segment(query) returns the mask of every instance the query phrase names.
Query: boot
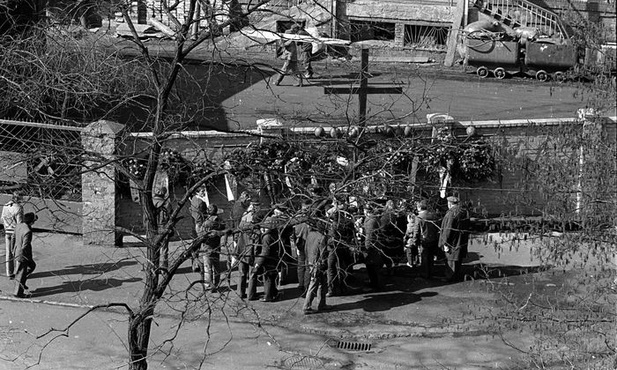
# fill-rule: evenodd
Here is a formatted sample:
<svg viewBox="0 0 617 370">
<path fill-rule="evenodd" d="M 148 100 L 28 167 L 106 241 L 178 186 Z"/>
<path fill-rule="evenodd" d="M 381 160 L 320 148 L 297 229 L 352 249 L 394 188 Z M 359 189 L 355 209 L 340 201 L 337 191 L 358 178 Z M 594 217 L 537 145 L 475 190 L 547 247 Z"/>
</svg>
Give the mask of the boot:
<svg viewBox="0 0 617 370">
<path fill-rule="evenodd" d="M 275 86 L 279 86 L 282 81 L 284 77 L 284 75 L 283 74 L 279 74 L 277 78 L 274 83 Z"/>
</svg>

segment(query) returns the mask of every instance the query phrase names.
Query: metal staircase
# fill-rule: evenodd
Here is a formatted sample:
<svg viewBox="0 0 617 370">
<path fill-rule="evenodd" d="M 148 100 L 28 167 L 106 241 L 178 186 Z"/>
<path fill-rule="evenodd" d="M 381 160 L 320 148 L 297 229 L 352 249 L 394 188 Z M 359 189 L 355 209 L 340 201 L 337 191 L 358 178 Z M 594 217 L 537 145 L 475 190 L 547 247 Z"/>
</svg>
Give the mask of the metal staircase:
<svg viewBox="0 0 617 370">
<path fill-rule="evenodd" d="M 557 39 L 568 39 L 569 35 L 566 28 L 557 14 L 551 11 L 545 9 L 526 0 L 471 0 L 473 6 L 477 8 L 484 13 L 500 21 L 505 25 L 511 28 L 524 27 L 534 27 L 539 29 L 542 33 Z"/>
</svg>

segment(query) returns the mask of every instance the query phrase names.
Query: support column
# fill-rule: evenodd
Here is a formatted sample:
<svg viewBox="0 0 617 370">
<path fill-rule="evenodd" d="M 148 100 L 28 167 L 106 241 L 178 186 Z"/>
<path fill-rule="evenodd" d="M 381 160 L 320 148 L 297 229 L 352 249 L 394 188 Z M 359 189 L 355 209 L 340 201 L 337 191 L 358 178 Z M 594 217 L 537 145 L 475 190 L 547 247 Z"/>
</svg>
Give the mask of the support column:
<svg viewBox="0 0 617 370">
<path fill-rule="evenodd" d="M 395 46 L 399 47 L 403 47 L 404 46 L 405 38 L 405 24 L 401 23 L 396 23 L 395 26 L 395 38 L 394 42 Z"/>
<path fill-rule="evenodd" d="M 116 242 L 116 171 L 113 164 L 103 165 L 111 162 L 114 158 L 118 134 L 124 129 L 124 125 L 109 121 L 102 120 L 93 123 L 86 127 L 82 133 L 82 145 L 84 149 L 84 157 L 92 160 L 86 160 L 83 166 L 84 170 L 82 177 L 82 197 L 83 207 L 82 228 L 84 245 L 91 244 L 105 246 L 114 246 Z"/>
</svg>

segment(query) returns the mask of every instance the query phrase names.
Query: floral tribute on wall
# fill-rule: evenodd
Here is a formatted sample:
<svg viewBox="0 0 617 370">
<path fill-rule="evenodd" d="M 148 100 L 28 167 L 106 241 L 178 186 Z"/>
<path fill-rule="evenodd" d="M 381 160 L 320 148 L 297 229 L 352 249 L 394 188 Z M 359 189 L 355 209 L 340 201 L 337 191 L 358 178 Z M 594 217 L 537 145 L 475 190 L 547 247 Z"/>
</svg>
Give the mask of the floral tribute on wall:
<svg viewBox="0 0 617 370">
<path fill-rule="evenodd" d="M 496 164 L 491 145 L 482 139 L 467 136 L 463 139 L 458 139 L 449 132 L 429 138 L 395 138 L 367 141 L 360 145 L 343 139 L 310 142 L 287 142 L 272 140 L 231 151 L 224 157 L 229 165 L 229 171 L 244 187 L 264 186 L 264 180 L 269 187 L 294 191 L 301 191 L 308 185 L 316 182 L 326 188 L 328 184 L 346 182 L 345 188 L 348 192 L 383 197 L 386 191 L 390 193 L 402 193 L 407 190 L 407 185 L 402 185 L 402 180 L 409 182 L 411 172 L 419 172 L 425 182 L 433 181 L 445 173 L 458 182 L 471 182 L 489 180 L 495 169 Z M 394 189 L 397 185 L 405 189 Z"/>
</svg>

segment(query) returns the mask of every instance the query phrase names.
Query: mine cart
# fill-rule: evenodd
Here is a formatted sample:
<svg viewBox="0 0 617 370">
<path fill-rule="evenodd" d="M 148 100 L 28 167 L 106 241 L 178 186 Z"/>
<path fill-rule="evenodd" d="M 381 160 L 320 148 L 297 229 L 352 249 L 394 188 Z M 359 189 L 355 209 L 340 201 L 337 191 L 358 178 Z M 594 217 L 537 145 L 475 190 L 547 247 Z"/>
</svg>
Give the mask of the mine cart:
<svg viewBox="0 0 617 370">
<path fill-rule="evenodd" d="M 577 65 L 578 55 L 576 47 L 568 43 L 560 43 L 530 42 L 526 45 L 525 52 L 525 67 L 527 72 L 535 73 L 536 80 L 545 81 L 552 77 L 555 81 L 563 81 L 565 78 L 565 73 Z"/>
<path fill-rule="evenodd" d="M 496 78 L 502 79 L 506 77 L 508 73 L 515 73 L 520 71 L 519 50 L 519 44 L 515 41 L 506 41 L 486 39 L 479 39 L 467 38 L 466 42 L 467 56 L 467 64 L 477 68 L 476 72 L 479 77 L 484 78 L 488 76 L 491 71 Z"/>
</svg>

